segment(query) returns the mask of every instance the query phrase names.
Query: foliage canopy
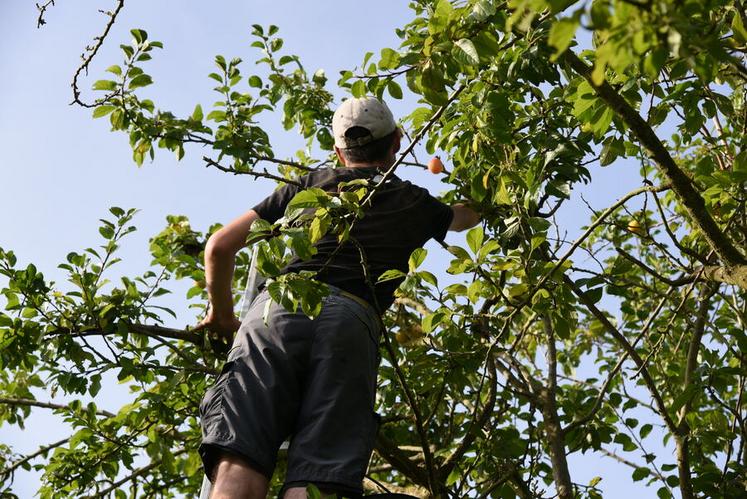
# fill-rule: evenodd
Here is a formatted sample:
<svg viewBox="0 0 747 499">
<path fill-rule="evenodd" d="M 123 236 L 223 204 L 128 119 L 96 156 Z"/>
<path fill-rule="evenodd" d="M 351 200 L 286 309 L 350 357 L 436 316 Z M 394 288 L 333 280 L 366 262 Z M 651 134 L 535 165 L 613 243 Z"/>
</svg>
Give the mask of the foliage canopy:
<svg viewBox="0 0 747 499">
<path fill-rule="evenodd" d="M 96 102 L 75 100 L 128 136 L 137 165 L 161 148 L 183 157 L 194 143 L 213 152 L 202 159 L 218 171 L 286 181 L 332 163 L 330 126 L 334 84 L 355 96 L 370 94 L 399 100 L 408 90 L 419 102 L 403 122 L 414 142 L 449 156 L 446 202 L 467 201 L 483 215 L 484 225 L 468 231 L 463 246 L 449 246 L 451 283 L 446 286 L 422 267 L 426 250 L 413 252 L 408 273 L 391 272 L 377 278 L 404 278 L 395 307 L 388 311 L 378 405 L 384 416 L 366 485 L 438 497 L 600 497 L 599 479 L 577 484 L 567 456 L 591 451 L 614 457 L 631 466 L 631 480 L 646 483 L 661 497 L 744 497 L 747 486 L 746 360 L 747 216 L 746 82 L 747 20 L 742 0 L 421 0 L 411 2 L 412 20 L 397 31 L 402 46 L 364 55 L 360 70 L 343 72 L 333 84 L 321 70 L 310 75 L 297 56 L 286 54 L 277 26 L 252 28 L 262 74 L 247 74 L 240 59 L 215 58 L 216 104 L 181 117 L 138 95 L 141 88 L 154 84 L 146 65 L 162 45 L 142 30 L 132 29 L 133 42 L 121 46 L 123 60 L 107 69 L 110 77 L 95 82 Z M 0 317 L 0 424 L 22 426 L 32 409 L 56 411 L 74 429 L 70 437 L 23 457 L 0 445 L 4 495 L 11 495 L 13 471 L 35 465 L 44 471 L 40 496 L 126 497 L 195 495 L 200 483 L 197 404 L 222 359 L 205 336 L 161 326 L 170 313 L 152 304 L 172 278 L 195 280 L 186 298 L 201 306 L 206 301 L 201 253 L 208 235 L 193 231 L 186 218 L 174 215 L 150 243 L 154 266 L 139 276 L 106 281 L 135 212 L 114 207 L 99 229 L 102 245 L 69 254 L 61 265 L 73 289 L 63 293 L 33 265 L 18 269 L 13 251 L 0 249 L 5 311 Z M 251 239 L 275 300 L 314 315 L 323 291 L 307 275 L 278 275 L 288 255 L 311 256 L 314 242 L 332 230 L 343 244 L 377 186 L 361 184 L 335 196 L 311 189 L 298 195 L 281 222 L 255 224 Z M 637 165 L 641 186 L 574 227 L 561 226 L 553 216 L 562 204 L 574 201 L 573 186 L 594 181 L 594 171 L 618 161 Z M 259 119 L 279 115 L 286 130 L 297 129 L 308 143 L 293 159 L 278 159 Z M 93 402 L 107 373 L 130 385 L 134 399 L 115 414 L 102 411 Z M 76 395 L 82 401 L 60 406 L 35 399 L 32 389 Z M 249 259 L 242 253 L 237 262 L 236 289 L 242 289 Z M 124 2 L 118 2 L 99 46 Z M 568 230 L 582 234 L 572 242 L 561 236 Z"/>
</svg>

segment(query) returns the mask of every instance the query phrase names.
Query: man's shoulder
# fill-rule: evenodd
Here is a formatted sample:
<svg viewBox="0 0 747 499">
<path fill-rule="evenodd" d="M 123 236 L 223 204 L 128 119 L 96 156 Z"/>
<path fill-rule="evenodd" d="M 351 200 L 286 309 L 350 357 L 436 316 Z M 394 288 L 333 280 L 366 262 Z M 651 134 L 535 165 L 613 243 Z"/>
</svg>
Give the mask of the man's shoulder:
<svg viewBox="0 0 747 499">
<path fill-rule="evenodd" d="M 300 182 L 306 187 L 313 187 L 322 185 L 328 183 L 332 183 L 345 180 L 356 176 L 355 172 L 351 172 L 352 169 L 343 167 L 333 167 L 329 168 L 322 168 L 308 173 L 300 178 Z"/>
</svg>

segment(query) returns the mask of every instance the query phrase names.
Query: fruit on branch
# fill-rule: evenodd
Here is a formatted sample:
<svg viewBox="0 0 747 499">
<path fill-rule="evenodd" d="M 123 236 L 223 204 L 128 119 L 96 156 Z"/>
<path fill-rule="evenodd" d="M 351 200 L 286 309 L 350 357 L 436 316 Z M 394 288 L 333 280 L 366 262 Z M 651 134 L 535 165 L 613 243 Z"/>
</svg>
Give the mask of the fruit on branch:
<svg viewBox="0 0 747 499">
<path fill-rule="evenodd" d="M 443 162 L 441 160 L 439 156 L 433 156 L 428 163 L 428 169 L 431 173 L 436 174 L 443 172 L 444 168 Z"/>
<path fill-rule="evenodd" d="M 644 235 L 646 232 L 643 226 L 635 219 L 631 219 L 628 224 L 627 226 L 627 230 L 632 233 L 634 233 L 638 235 Z"/>
<path fill-rule="evenodd" d="M 400 330 L 396 333 L 395 338 L 400 345 L 407 346 L 415 346 L 425 335 L 425 333 L 420 325 L 416 324 L 412 324 L 400 328 Z"/>
</svg>

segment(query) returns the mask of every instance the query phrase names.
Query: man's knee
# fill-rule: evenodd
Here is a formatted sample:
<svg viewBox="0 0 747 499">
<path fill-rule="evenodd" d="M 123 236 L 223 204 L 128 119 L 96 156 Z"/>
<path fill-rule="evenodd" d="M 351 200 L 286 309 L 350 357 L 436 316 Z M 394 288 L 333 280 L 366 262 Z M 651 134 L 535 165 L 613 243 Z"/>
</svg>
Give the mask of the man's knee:
<svg viewBox="0 0 747 499">
<path fill-rule="evenodd" d="M 220 456 L 215 467 L 213 488 L 210 499 L 221 499 L 246 498 L 257 499 L 266 497 L 268 488 L 268 479 L 261 473 L 253 468 L 242 457 L 225 453 Z"/>
<path fill-rule="evenodd" d="M 282 499 L 307 499 L 307 491 L 306 487 L 289 487 L 285 492 Z M 330 499 L 340 497 L 333 491 L 322 488 L 318 488 L 322 498 Z"/>
</svg>

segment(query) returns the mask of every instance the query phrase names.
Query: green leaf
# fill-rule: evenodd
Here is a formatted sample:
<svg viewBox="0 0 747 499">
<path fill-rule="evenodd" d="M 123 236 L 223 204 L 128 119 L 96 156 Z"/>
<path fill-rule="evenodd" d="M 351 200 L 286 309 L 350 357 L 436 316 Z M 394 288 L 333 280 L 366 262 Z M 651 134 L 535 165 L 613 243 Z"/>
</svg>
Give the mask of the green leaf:
<svg viewBox="0 0 747 499">
<path fill-rule="evenodd" d="M 115 81 L 105 80 L 97 80 L 93 86 L 93 90 L 113 91 L 117 89 L 117 84 Z"/>
<path fill-rule="evenodd" d="M 551 61 L 555 61 L 569 46 L 574 37 L 576 31 L 579 26 L 579 19 L 575 16 L 571 17 L 563 18 L 554 23 L 551 28 L 548 39 L 549 45 L 555 48 L 555 52 L 551 57 Z"/>
<path fill-rule="evenodd" d="M 317 216 L 312 221 L 309 228 L 309 236 L 313 245 L 320 240 L 326 233 L 329 226 L 330 222 L 328 217 L 323 217 Z"/>
<path fill-rule="evenodd" d="M 257 88 L 261 88 L 262 86 L 262 81 L 260 77 L 255 75 L 253 75 L 249 77 L 248 82 L 250 87 Z"/>
<path fill-rule="evenodd" d="M 610 25 L 610 4 L 609 0 L 593 0 L 590 12 L 592 22 L 595 29 L 607 29 Z"/>
<path fill-rule="evenodd" d="M 469 246 L 473 253 L 476 254 L 478 253 L 482 245 L 484 238 L 484 232 L 482 226 L 478 226 L 471 229 L 467 232 L 466 239 Z"/>
<path fill-rule="evenodd" d="M 382 273 L 377 280 L 377 283 L 383 282 L 396 279 L 400 279 L 406 276 L 405 272 L 395 269 L 391 269 Z"/>
<path fill-rule="evenodd" d="M 496 9 L 492 2 L 488 0 L 479 0 L 474 4 L 471 12 L 469 16 L 472 21 L 477 22 L 483 22 L 489 17 L 496 13 Z"/>
<path fill-rule="evenodd" d="M 423 248 L 416 248 L 412 253 L 408 260 L 409 270 L 413 272 L 421 265 L 425 258 L 427 254 L 427 250 Z"/>
<path fill-rule="evenodd" d="M 37 316 L 38 313 L 36 309 L 28 307 L 22 309 L 21 316 L 26 319 L 31 319 Z"/>
<path fill-rule="evenodd" d="M 510 297 L 515 298 L 519 297 L 525 294 L 529 290 L 529 286 L 525 283 L 520 283 L 511 287 L 508 292 Z"/>
<path fill-rule="evenodd" d="M 471 303 L 477 303 L 480 297 L 483 290 L 484 286 L 482 281 L 477 280 L 472 282 L 468 289 L 467 296 Z"/>
<path fill-rule="evenodd" d="M 653 427 L 651 424 L 647 423 L 643 425 L 642 425 L 639 431 L 640 438 L 643 439 L 647 437 L 650 433 L 652 431 Z"/>
<path fill-rule="evenodd" d="M 202 121 L 204 116 L 203 111 L 200 104 L 197 104 L 195 107 L 193 112 L 191 116 L 191 119 L 195 121 Z"/>
<path fill-rule="evenodd" d="M 130 32 L 135 40 L 140 44 L 147 40 L 147 32 L 141 29 L 131 29 Z"/>
<path fill-rule="evenodd" d="M 596 288 L 587 290 L 585 293 L 586 297 L 593 303 L 596 303 L 601 300 L 603 294 L 604 288 L 600 286 Z"/>
<path fill-rule="evenodd" d="M 615 161 L 620 156 L 624 155 L 625 151 L 624 140 L 614 137 L 610 137 L 605 140 L 600 157 L 600 165 L 605 166 L 609 165 Z"/>
<path fill-rule="evenodd" d="M 118 108 L 111 113 L 110 117 L 110 121 L 112 125 L 113 129 L 118 130 L 124 128 L 124 123 L 125 119 L 124 112 Z"/>
<path fill-rule="evenodd" d="M 107 225 L 106 225 L 99 227 L 99 233 L 106 239 L 112 239 L 114 236 L 114 232 L 113 228 Z"/>
<path fill-rule="evenodd" d="M 475 65 L 479 65 L 479 56 L 474 44 L 470 39 L 463 38 L 455 42 L 455 46 L 460 50 L 468 64 Z"/>
<path fill-rule="evenodd" d="M 125 56 L 129 59 L 134 55 L 134 50 L 131 46 L 122 44 L 123 45 L 120 45 L 121 50 L 124 52 Z"/>
<path fill-rule="evenodd" d="M 509 205 L 513 204 L 512 199 L 506 187 L 504 180 L 501 178 L 499 181 L 499 187 L 494 197 L 494 201 L 499 205 Z"/>
<path fill-rule="evenodd" d="M 309 483 L 306 487 L 306 494 L 308 498 L 309 499 L 321 499 L 322 495 L 318 488 L 314 485 Z"/>
<path fill-rule="evenodd" d="M 142 73 L 134 77 L 130 82 L 128 88 L 131 90 L 138 88 L 147 86 L 153 83 L 152 77 L 146 74 Z"/>
<path fill-rule="evenodd" d="M 734 37 L 739 43 L 743 44 L 747 43 L 747 31 L 742 20 L 742 17 L 739 12 L 735 12 L 733 16 L 731 26 Z"/>
<path fill-rule="evenodd" d="M 116 106 L 110 105 L 102 105 L 95 108 L 93 112 L 93 118 L 99 118 L 108 115 L 116 109 Z"/>
<path fill-rule="evenodd" d="M 225 121 L 226 117 L 226 112 L 221 110 L 214 110 L 207 114 L 207 120 L 211 120 L 216 122 L 220 122 Z"/>
<path fill-rule="evenodd" d="M 434 274 L 430 272 L 426 271 L 419 271 L 421 272 L 417 272 L 417 276 L 422 279 L 422 280 L 435 287 L 439 286 L 438 285 L 438 281 Z"/>
<path fill-rule="evenodd" d="M 363 79 L 359 79 L 352 85 L 351 90 L 353 97 L 358 98 L 364 97 L 366 94 L 366 83 Z"/>
<path fill-rule="evenodd" d="M 321 207 L 324 201 L 329 200 L 329 195 L 324 191 L 318 188 L 310 188 L 299 192 L 291 199 L 286 208 L 286 212 L 290 210 L 313 208 Z"/>
<path fill-rule="evenodd" d="M 122 70 L 120 66 L 116 65 L 112 65 L 105 70 L 118 76 L 121 76 L 122 72 Z"/>
<path fill-rule="evenodd" d="M 381 50 L 381 56 L 380 61 L 378 65 L 380 69 L 384 70 L 393 69 L 397 67 L 399 63 L 400 57 L 398 53 L 394 50 L 390 48 L 385 48 Z"/>
<path fill-rule="evenodd" d="M 650 471 L 648 468 L 638 467 L 633 471 L 632 476 L 633 481 L 639 481 L 645 478 L 650 475 Z"/>
<path fill-rule="evenodd" d="M 403 95 L 402 89 L 398 83 L 394 80 L 390 80 L 387 84 L 387 89 L 389 93 L 393 98 L 398 99 L 402 99 Z"/>
<path fill-rule="evenodd" d="M 433 104 L 438 105 L 445 105 L 448 101 L 448 95 L 445 89 L 444 79 L 442 73 L 431 64 L 429 63 L 424 68 L 421 74 L 421 79 L 420 86 L 424 97 Z"/>
<path fill-rule="evenodd" d="M 429 333 L 433 332 L 436 327 L 441 323 L 446 316 L 443 312 L 435 312 L 435 313 L 424 316 L 421 322 L 421 326 L 424 333 Z"/>
</svg>

